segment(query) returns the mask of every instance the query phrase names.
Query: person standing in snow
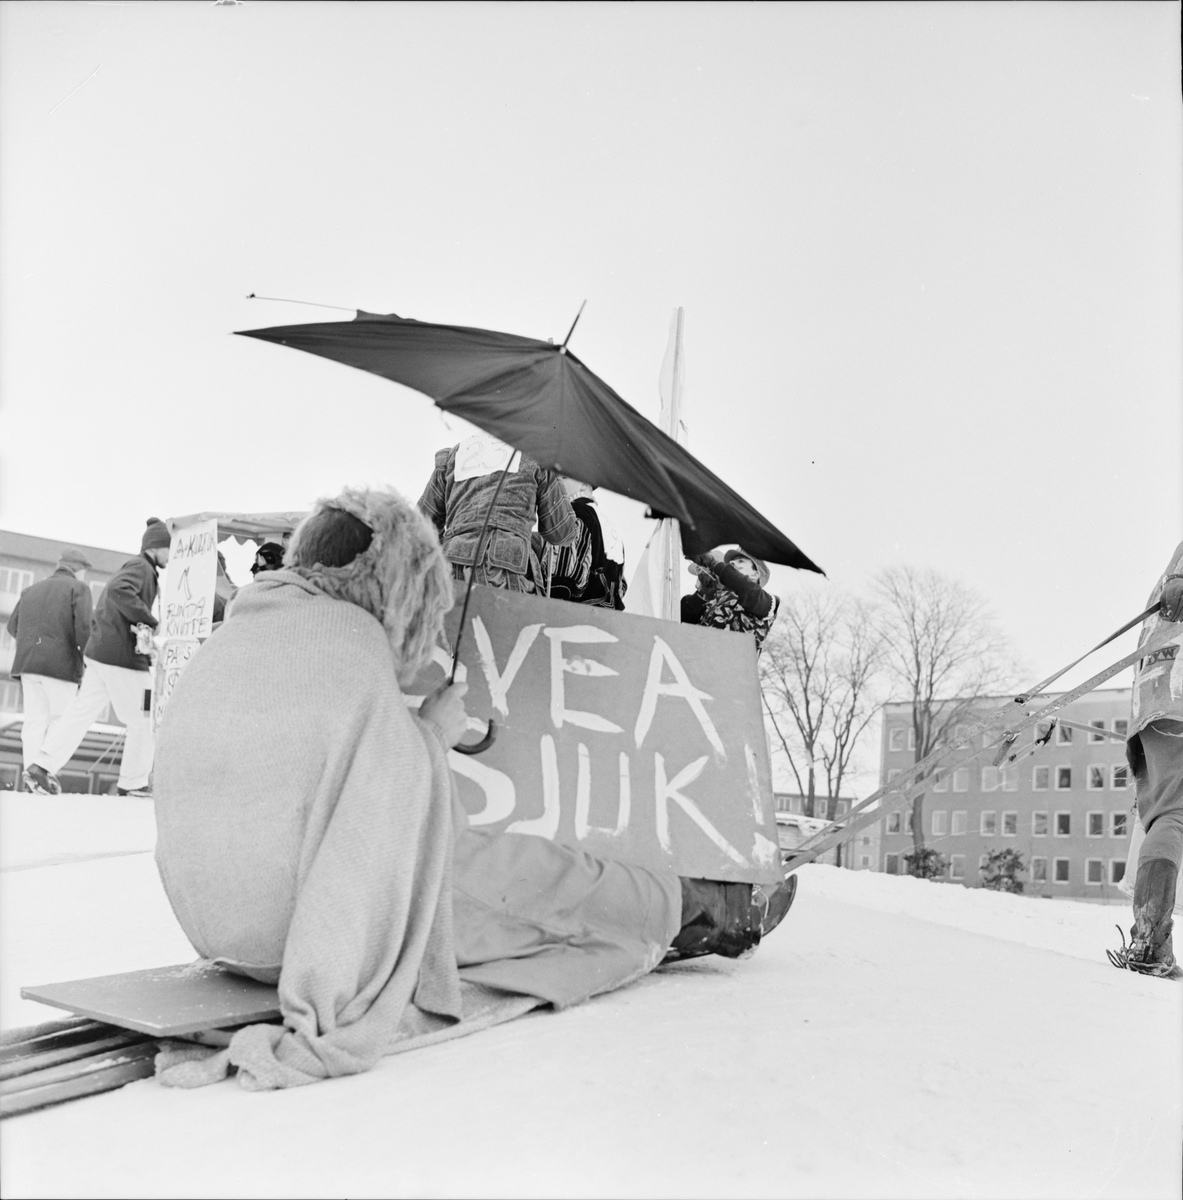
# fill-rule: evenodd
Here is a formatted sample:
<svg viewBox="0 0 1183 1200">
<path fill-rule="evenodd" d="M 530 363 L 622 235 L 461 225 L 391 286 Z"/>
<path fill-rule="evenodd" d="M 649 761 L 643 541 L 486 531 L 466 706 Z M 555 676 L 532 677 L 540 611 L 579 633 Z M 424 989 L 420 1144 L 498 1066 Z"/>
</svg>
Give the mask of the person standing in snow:
<svg viewBox="0 0 1183 1200">
<path fill-rule="evenodd" d="M 474 568 L 478 540 L 495 493 L 498 499 L 488 523 L 481 563 L 476 564 L 476 583 L 522 592 L 535 590 L 527 576 L 531 555 L 531 530 L 537 518 L 539 536 L 550 545 L 563 545 L 575 539 L 578 529 L 574 512 L 558 476 L 496 439 L 482 433 L 436 453 L 435 468 L 418 503 L 419 510 L 434 524 L 454 579 L 465 580 Z M 508 472 L 497 494 L 503 471 Z"/>
<path fill-rule="evenodd" d="M 90 634 L 83 651 L 85 668 L 80 687 L 26 772 L 33 790 L 42 794 L 55 795 L 62 790 L 55 774 L 73 755 L 88 730 L 109 703 L 127 730 L 118 783 L 118 795 L 150 798 L 149 781 L 153 763 L 154 741 L 147 695 L 151 688 L 151 659 L 143 641 L 159 623 L 151 611 L 159 590 L 158 571 L 168 562 L 171 540 L 167 527 L 158 518 L 150 518 L 142 538 L 140 555 L 125 562 L 103 589 L 93 614 Z"/>
<path fill-rule="evenodd" d="M 546 550 L 543 571 L 549 582 L 549 594 L 553 598 L 623 611 L 627 585 L 623 577 L 625 558 L 623 543 L 614 527 L 600 512 L 595 502 L 593 488 L 580 481 L 564 477 L 562 482 L 579 525 L 577 536 L 573 542 Z"/>
<path fill-rule="evenodd" d="M 40 791 L 29 771 L 47 738 L 75 696 L 83 673 L 83 650 L 89 634 L 93 606 L 89 587 L 81 579 L 91 563 L 82 551 L 70 547 L 60 555 L 53 574 L 23 591 L 8 621 L 6 630 L 15 639 L 15 654 L 10 676 L 21 679 L 23 718 L 21 734 L 24 771 L 23 780 L 26 790 Z"/>
<path fill-rule="evenodd" d="M 681 622 L 751 633 L 754 637 L 758 654 L 776 618 L 780 599 L 764 590 L 770 575 L 767 564 L 741 549 L 731 549 L 721 558 L 716 551 L 700 555 L 692 560 L 700 575 L 700 586 L 693 595 L 682 598 Z M 706 586 L 702 586 L 701 578 L 705 578 Z"/>
<path fill-rule="evenodd" d="M 785 916 L 795 893 L 795 875 L 774 887 L 696 879 L 593 857 L 542 837 L 469 826 L 446 755 L 466 731 L 465 684 L 444 685 L 411 712 L 402 693 L 430 659 L 453 601 L 453 579 L 433 528 L 417 509 L 393 492 L 352 489 L 317 504 L 293 535 L 286 569 L 269 574 L 238 594 L 232 618 L 185 668 L 161 721 L 156 775 L 157 863 L 171 907 L 198 952 L 252 978 L 277 983 L 285 1025 L 248 1027 L 234 1034 L 228 1053 L 249 1087 L 280 1087 L 361 1071 L 425 1031 L 474 1028 L 474 1003 L 496 1007 L 504 1020 L 540 1003 L 564 1007 L 627 983 L 664 961 L 714 954 L 738 958 L 754 948 Z"/>
<path fill-rule="evenodd" d="M 1130 946 L 1109 955 L 1114 964 L 1143 974 L 1176 978 L 1183 976 L 1173 953 L 1172 920 L 1183 849 L 1183 624 L 1177 638 L 1137 663 L 1133 685 L 1127 756 L 1134 779 L 1139 819 L 1145 832 L 1138 859 L 1133 891 L 1133 923 Z M 1183 623 L 1183 543 L 1179 544 L 1148 600 L 1148 606 L 1158 604 L 1158 611 L 1144 622 L 1141 640 L 1143 644 L 1162 622 Z"/>
</svg>

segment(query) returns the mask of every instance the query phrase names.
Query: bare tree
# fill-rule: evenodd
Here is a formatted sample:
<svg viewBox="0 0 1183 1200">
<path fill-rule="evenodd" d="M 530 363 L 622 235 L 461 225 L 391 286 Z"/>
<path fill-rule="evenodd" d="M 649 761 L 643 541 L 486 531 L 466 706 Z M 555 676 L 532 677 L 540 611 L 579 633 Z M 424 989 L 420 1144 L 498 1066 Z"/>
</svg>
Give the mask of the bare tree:
<svg viewBox="0 0 1183 1200">
<path fill-rule="evenodd" d="M 920 761 L 955 733 L 957 724 L 968 720 L 984 698 L 1012 687 L 1016 672 L 1014 658 L 1004 636 L 996 629 L 983 598 L 959 582 L 932 570 L 904 566 L 884 569 L 875 578 L 880 626 L 885 645 L 884 669 L 895 694 L 910 703 L 915 763 Z M 917 871 L 924 859 L 923 810 L 924 792 L 912 802 L 913 872 Z"/>
<path fill-rule="evenodd" d="M 805 800 L 806 815 L 833 818 L 838 797 L 860 739 L 877 709 L 872 684 L 881 664 L 882 642 L 869 608 L 861 602 L 837 593 L 808 592 L 783 603 L 777 621 L 764 645 L 760 663 L 762 693 L 771 729 Z M 820 777 L 824 776 L 826 804 L 822 813 L 817 812 Z"/>
</svg>

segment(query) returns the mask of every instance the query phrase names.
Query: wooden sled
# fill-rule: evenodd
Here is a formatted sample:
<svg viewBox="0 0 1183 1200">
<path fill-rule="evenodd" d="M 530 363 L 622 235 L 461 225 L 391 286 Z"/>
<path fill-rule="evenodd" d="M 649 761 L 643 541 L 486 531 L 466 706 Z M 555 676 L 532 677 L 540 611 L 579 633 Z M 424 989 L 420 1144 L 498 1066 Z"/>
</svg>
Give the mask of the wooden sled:
<svg viewBox="0 0 1183 1200">
<path fill-rule="evenodd" d="M 154 1073 L 154 1060 L 162 1038 L 177 1038 L 213 1045 L 226 1045 L 232 1033 L 243 1025 L 277 1020 L 280 1016 L 277 988 L 236 975 L 210 962 L 200 960 L 190 964 L 21 988 L 22 997 L 69 1011 L 73 1017 L 0 1035 L 0 1118 L 120 1087 Z"/>
</svg>

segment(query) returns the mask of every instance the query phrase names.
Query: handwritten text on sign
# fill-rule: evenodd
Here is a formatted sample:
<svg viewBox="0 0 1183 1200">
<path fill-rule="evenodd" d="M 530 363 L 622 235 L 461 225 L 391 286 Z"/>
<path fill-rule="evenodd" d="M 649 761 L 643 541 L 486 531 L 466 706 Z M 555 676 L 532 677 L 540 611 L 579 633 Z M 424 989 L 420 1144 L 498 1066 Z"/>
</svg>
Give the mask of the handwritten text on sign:
<svg viewBox="0 0 1183 1200">
<path fill-rule="evenodd" d="M 165 639 L 182 638 L 207 638 L 212 632 L 214 599 L 217 573 L 217 524 L 215 519 L 196 523 L 177 530 L 172 536 L 170 554 L 161 604 L 161 625 L 158 631 Z"/>
<path fill-rule="evenodd" d="M 196 639 L 174 639 L 164 643 L 156 659 L 153 693 L 153 726 L 158 725 L 164 709 L 182 671 L 202 644 Z"/>
<path fill-rule="evenodd" d="M 779 856 L 752 638 L 477 586 L 473 593 L 457 679 L 467 681 L 472 742 L 491 716 L 498 726 L 495 744 L 479 756 L 449 755 L 471 824 L 547 837 L 602 857 L 675 870 L 681 875 L 755 882 L 779 879 Z M 423 696 L 444 682 L 451 655 L 441 647 L 434 662 L 410 690 Z M 453 609 L 446 630 L 454 640 L 459 613 Z"/>
</svg>

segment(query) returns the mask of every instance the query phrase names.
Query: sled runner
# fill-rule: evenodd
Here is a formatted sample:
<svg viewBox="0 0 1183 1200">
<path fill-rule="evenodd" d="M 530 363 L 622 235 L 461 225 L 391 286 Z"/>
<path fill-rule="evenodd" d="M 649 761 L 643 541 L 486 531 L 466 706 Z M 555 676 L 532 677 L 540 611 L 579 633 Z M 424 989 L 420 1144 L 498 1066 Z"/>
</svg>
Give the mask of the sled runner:
<svg viewBox="0 0 1183 1200">
<path fill-rule="evenodd" d="M 0 1041 L 0 1116 L 9 1116 L 120 1087 L 154 1073 L 154 1060 L 162 1038 L 178 1038 L 223 1046 L 233 1031 L 243 1025 L 278 1020 L 280 1013 L 277 988 L 236 975 L 213 963 L 201 960 L 187 964 L 22 988 L 22 997 L 69 1011 L 74 1017 L 8 1033 Z"/>
</svg>

